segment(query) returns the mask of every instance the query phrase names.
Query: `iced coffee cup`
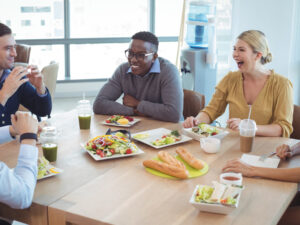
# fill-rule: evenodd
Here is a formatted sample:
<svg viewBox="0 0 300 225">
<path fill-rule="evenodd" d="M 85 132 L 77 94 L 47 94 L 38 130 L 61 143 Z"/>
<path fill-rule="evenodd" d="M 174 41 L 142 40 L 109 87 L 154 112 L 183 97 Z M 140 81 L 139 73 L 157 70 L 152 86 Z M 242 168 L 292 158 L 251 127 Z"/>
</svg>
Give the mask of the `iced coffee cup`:
<svg viewBox="0 0 300 225">
<path fill-rule="evenodd" d="M 243 152 L 247 153 L 252 151 L 253 144 L 255 135 L 257 129 L 256 122 L 253 120 L 249 119 L 245 119 L 241 121 L 239 125 L 240 141 L 240 150 Z"/>
</svg>

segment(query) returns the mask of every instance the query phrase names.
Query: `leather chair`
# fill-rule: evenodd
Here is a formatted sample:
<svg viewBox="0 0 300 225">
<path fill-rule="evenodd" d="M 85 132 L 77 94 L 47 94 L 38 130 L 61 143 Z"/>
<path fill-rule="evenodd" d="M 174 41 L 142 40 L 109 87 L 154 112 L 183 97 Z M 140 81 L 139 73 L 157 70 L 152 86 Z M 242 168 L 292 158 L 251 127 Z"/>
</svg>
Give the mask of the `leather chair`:
<svg viewBox="0 0 300 225">
<path fill-rule="evenodd" d="M 299 139 L 300 139 L 300 106 L 294 105 L 293 120 L 292 127 L 293 125 L 293 132 L 290 137 L 290 138 Z"/>
<path fill-rule="evenodd" d="M 204 108 L 205 104 L 205 96 L 195 91 L 183 89 L 184 95 L 184 106 L 183 113 L 184 119 L 185 119 L 190 116 L 194 116 L 194 117 Z"/>
<path fill-rule="evenodd" d="M 31 46 L 23 44 L 17 44 L 16 47 L 17 56 L 16 56 L 14 61 L 16 62 L 23 63 L 27 63 L 27 64 L 29 63 L 31 48 Z"/>
</svg>

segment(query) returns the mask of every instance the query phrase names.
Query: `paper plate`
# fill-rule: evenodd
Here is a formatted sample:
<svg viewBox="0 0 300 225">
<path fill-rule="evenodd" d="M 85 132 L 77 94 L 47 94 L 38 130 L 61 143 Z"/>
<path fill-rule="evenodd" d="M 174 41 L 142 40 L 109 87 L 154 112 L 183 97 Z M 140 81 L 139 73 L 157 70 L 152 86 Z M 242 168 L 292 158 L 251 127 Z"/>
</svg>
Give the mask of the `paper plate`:
<svg viewBox="0 0 300 225">
<path fill-rule="evenodd" d="M 208 172 L 209 167 L 207 163 L 201 160 L 204 164 L 204 167 L 200 170 L 195 169 L 188 165 L 181 157 L 177 155 L 175 158 L 184 163 L 185 166 L 189 173 L 189 177 L 187 178 L 193 178 L 198 177 L 204 175 Z M 154 175 L 166 178 L 173 179 L 180 179 L 163 173 L 159 171 L 146 167 L 146 171 Z M 162 161 L 157 157 L 155 158 L 153 158 L 153 160 Z"/>
</svg>

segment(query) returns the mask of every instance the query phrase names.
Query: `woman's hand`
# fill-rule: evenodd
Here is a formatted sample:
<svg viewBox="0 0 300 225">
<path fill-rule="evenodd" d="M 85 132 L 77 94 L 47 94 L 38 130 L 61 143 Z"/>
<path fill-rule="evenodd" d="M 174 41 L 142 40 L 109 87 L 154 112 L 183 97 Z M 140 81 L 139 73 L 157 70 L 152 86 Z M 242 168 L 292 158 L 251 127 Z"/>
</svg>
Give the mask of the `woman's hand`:
<svg viewBox="0 0 300 225">
<path fill-rule="evenodd" d="M 236 159 L 234 160 L 228 161 L 222 170 L 224 172 L 232 172 L 243 173 L 241 174 L 248 177 L 252 177 L 255 176 L 254 171 L 254 167 L 251 166 L 243 162 L 238 159 Z"/>
<path fill-rule="evenodd" d="M 199 124 L 198 120 L 197 119 L 197 118 L 190 116 L 192 117 L 188 117 L 183 123 L 183 127 L 186 128 L 188 128 L 193 127 Z"/>
<path fill-rule="evenodd" d="M 239 125 L 241 121 L 241 119 L 239 118 L 230 118 L 232 119 L 228 119 L 227 122 L 227 127 L 233 130 L 238 131 L 239 129 Z"/>
<path fill-rule="evenodd" d="M 291 150 L 290 146 L 289 146 L 285 144 L 282 145 L 276 148 L 276 155 L 281 159 L 285 160 L 292 157 L 293 156 L 293 152 Z"/>
</svg>

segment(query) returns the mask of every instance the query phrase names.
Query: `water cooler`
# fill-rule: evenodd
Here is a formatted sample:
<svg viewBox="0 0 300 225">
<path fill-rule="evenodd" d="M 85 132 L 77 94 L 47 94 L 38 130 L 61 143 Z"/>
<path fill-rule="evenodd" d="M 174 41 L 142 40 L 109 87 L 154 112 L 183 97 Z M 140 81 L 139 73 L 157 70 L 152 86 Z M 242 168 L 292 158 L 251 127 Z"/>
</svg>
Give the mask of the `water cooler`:
<svg viewBox="0 0 300 225">
<path fill-rule="evenodd" d="M 182 50 L 180 59 L 182 76 L 182 84 L 184 89 L 193 90 L 205 95 L 205 101 L 207 105 L 213 95 L 216 84 L 217 67 L 216 63 L 216 44 L 215 23 L 214 25 L 216 7 L 215 3 L 210 1 L 198 1 L 189 1 L 189 11 L 187 15 L 187 25 L 185 42 L 189 47 Z"/>
</svg>

